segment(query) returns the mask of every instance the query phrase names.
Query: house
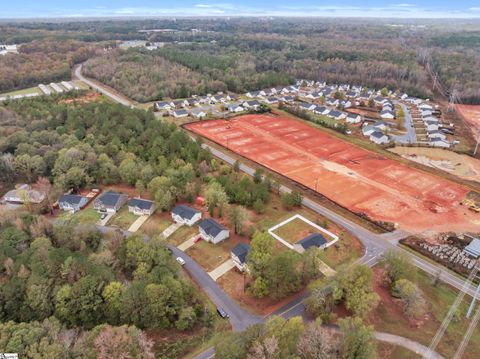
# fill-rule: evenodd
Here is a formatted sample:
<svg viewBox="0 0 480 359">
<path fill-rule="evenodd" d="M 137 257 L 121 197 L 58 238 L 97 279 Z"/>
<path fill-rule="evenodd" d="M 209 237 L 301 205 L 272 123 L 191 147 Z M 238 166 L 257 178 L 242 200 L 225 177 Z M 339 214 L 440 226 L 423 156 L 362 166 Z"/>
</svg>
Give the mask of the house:
<svg viewBox="0 0 480 359">
<path fill-rule="evenodd" d="M 183 109 L 184 110 L 176 110 L 172 112 L 173 116 L 176 118 L 181 118 L 188 117 L 188 113 L 187 111 Z"/>
<path fill-rule="evenodd" d="M 206 241 L 211 243 L 216 244 L 228 238 L 229 236 L 229 230 L 225 227 L 220 224 L 213 219 L 209 218 L 202 221 L 199 225 L 199 231 L 202 238 Z"/>
<path fill-rule="evenodd" d="M 423 103 L 423 104 L 418 105 L 418 109 L 422 111 L 427 110 L 433 111 L 433 107 L 431 105 Z"/>
<path fill-rule="evenodd" d="M 425 124 L 427 131 L 434 131 L 439 129 L 439 127 L 438 122 L 432 121 L 425 121 Z"/>
<path fill-rule="evenodd" d="M 434 131 L 427 131 L 427 134 L 430 139 L 437 138 L 445 140 L 446 139 L 446 135 L 442 132 L 437 130 L 432 130 Z"/>
<path fill-rule="evenodd" d="M 172 106 L 173 104 L 172 108 L 179 109 L 185 108 L 184 107 L 184 100 L 175 100 L 173 101 L 172 102 Z"/>
<path fill-rule="evenodd" d="M 315 113 L 321 115 L 328 115 L 330 113 L 330 109 L 329 109 L 324 106 L 316 106 L 313 111 Z"/>
<path fill-rule="evenodd" d="M 312 92 L 314 93 L 310 93 L 305 96 L 307 98 L 314 100 L 319 99 L 321 96 L 321 94 L 317 92 Z"/>
<path fill-rule="evenodd" d="M 360 123 L 362 119 L 361 115 L 352 113 L 349 113 L 346 118 L 346 122 L 349 123 Z"/>
<path fill-rule="evenodd" d="M 253 100 L 251 101 L 247 101 L 243 103 L 243 107 L 249 110 L 254 110 L 256 111 L 260 109 L 261 104 L 257 100 Z"/>
<path fill-rule="evenodd" d="M 371 142 L 378 144 L 387 144 L 389 141 L 388 136 L 383 133 L 379 131 L 375 131 L 371 133 L 369 138 Z"/>
<path fill-rule="evenodd" d="M 217 103 L 225 101 L 225 97 L 222 95 L 217 95 L 210 97 L 210 102 L 215 103 Z"/>
<path fill-rule="evenodd" d="M 379 122 L 374 123 L 374 126 L 377 130 L 384 131 L 390 128 L 391 127 L 389 123 L 381 121 L 377 121 Z"/>
<path fill-rule="evenodd" d="M 307 111 L 313 111 L 317 106 L 314 104 L 302 102 L 302 103 L 299 104 L 299 108 L 302 110 Z"/>
<path fill-rule="evenodd" d="M 383 105 L 384 103 L 388 101 L 388 100 L 381 96 L 378 96 L 374 98 L 375 104 L 379 105 Z"/>
<path fill-rule="evenodd" d="M 199 103 L 196 99 L 190 98 L 192 99 L 185 99 L 183 102 L 183 107 L 194 107 L 198 105 Z"/>
<path fill-rule="evenodd" d="M 131 199 L 128 203 L 128 211 L 136 215 L 151 215 L 153 214 L 155 210 L 155 206 L 154 202 L 149 200 L 138 198 L 133 198 L 135 199 Z"/>
<path fill-rule="evenodd" d="M 429 142 L 435 147 L 448 148 L 450 147 L 450 143 L 448 141 L 438 138 L 434 138 Z"/>
<path fill-rule="evenodd" d="M 322 235 L 317 233 L 312 233 L 314 234 L 311 234 L 294 244 L 294 249 L 299 252 L 302 253 L 310 248 L 318 248 L 320 249 L 325 248 L 328 242 L 327 241 Z"/>
<path fill-rule="evenodd" d="M 240 112 L 244 111 L 244 109 L 241 105 L 237 104 L 229 104 L 227 108 L 229 112 L 237 113 Z"/>
<path fill-rule="evenodd" d="M 128 201 L 128 196 L 124 194 L 115 192 L 108 191 L 98 198 L 94 200 L 93 206 L 97 211 L 102 212 L 115 213 Z"/>
<path fill-rule="evenodd" d="M 184 224 L 190 227 L 200 220 L 202 216 L 201 212 L 185 205 L 178 205 L 173 208 L 171 215 L 174 222 Z"/>
<path fill-rule="evenodd" d="M 45 199 L 46 195 L 44 192 L 33 190 L 30 185 L 26 184 L 21 184 L 16 186 L 16 189 L 10 191 L 5 194 L 3 198 L 7 202 L 14 204 L 21 204 L 25 203 L 32 204 L 40 204 Z"/>
<path fill-rule="evenodd" d="M 328 106 L 337 107 L 339 105 L 340 101 L 337 99 L 333 98 L 329 98 L 326 102 L 326 103 Z"/>
<path fill-rule="evenodd" d="M 348 100 L 343 100 L 341 101 L 340 101 L 338 106 L 344 108 L 342 109 L 346 109 L 352 107 L 352 102 Z"/>
<path fill-rule="evenodd" d="M 234 264 L 236 268 L 242 272 L 248 271 L 246 261 L 247 257 L 250 247 L 249 245 L 244 243 L 240 243 L 232 249 L 231 253 L 231 257 Z"/>
<path fill-rule="evenodd" d="M 295 99 L 295 97 L 293 96 L 285 96 L 279 99 L 282 101 L 288 103 L 293 103 Z"/>
<path fill-rule="evenodd" d="M 328 116 L 336 120 L 339 120 L 344 119 L 348 116 L 346 114 L 340 111 L 334 110 L 333 110 L 328 113 Z"/>
<path fill-rule="evenodd" d="M 207 115 L 207 113 L 200 108 L 195 108 L 191 110 L 191 112 L 192 116 L 198 119 L 205 118 Z"/>
<path fill-rule="evenodd" d="M 370 136 L 373 132 L 377 131 L 377 130 L 374 125 L 367 125 L 362 127 L 362 132 L 364 136 Z"/>
<path fill-rule="evenodd" d="M 388 110 L 384 110 L 380 112 L 380 117 L 384 119 L 394 119 L 395 117 L 395 113 L 392 111 Z"/>
<path fill-rule="evenodd" d="M 158 111 L 164 110 L 168 111 L 172 109 L 174 107 L 173 103 L 169 102 L 156 102 L 155 105 L 155 109 Z"/>
<path fill-rule="evenodd" d="M 264 101 L 268 104 L 277 104 L 279 101 L 279 99 L 275 97 L 270 97 L 268 98 Z"/>
<path fill-rule="evenodd" d="M 259 97 L 264 96 L 266 95 L 264 91 L 262 90 L 260 91 L 255 91 L 249 92 L 245 95 L 250 98 L 255 98 Z"/>
<path fill-rule="evenodd" d="M 88 198 L 84 196 L 80 195 L 70 194 L 64 194 L 59 198 L 58 203 L 60 209 L 64 211 L 68 211 L 74 213 L 82 209 L 88 202 Z"/>
<path fill-rule="evenodd" d="M 430 110 L 421 110 L 421 116 L 424 117 L 432 116 L 433 112 Z"/>
<path fill-rule="evenodd" d="M 400 95 L 400 99 L 402 100 L 406 100 L 408 98 L 408 94 L 404 93 Z"/>
</svg>

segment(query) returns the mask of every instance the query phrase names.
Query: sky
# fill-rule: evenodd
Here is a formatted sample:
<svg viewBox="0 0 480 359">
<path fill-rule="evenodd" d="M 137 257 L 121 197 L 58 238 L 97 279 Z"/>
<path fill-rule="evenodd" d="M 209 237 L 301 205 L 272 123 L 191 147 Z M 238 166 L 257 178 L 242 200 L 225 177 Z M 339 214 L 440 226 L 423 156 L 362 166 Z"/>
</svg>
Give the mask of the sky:
<svg viewBox="0 0 480 359">
<path fill-rule="evenodd" d="M 134 1 L 114 0 L 0 0 L 0 18 L 32 18 L 85 17 L 158 16 L 302 16 L 355 17 L 372 17 L 383 18 L 387 17 L 404 18 L 480 18 L 480 0 L 331 0 L 327 1 L 285 0 L 187 0 L 138 0 Z"/>
</svg>

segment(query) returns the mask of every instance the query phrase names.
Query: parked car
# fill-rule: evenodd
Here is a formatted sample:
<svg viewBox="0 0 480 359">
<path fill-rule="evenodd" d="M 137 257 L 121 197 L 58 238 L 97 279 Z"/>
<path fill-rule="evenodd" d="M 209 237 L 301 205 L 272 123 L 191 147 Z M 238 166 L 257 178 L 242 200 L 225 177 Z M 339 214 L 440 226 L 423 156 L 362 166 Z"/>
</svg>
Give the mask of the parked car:
<svg viewBox="0 0 480 359">
<path fill-rule="evenodd" d="M 179 264 L 183 266 L 186 263 L 184 259 L 180 257 L 177 257 L 176 260 Z"/>
<path fill-rule="evenodd" d="M 217 313 L 223 318 L 229 318 L 228 312 L 227 314 L 224 309 L 220 307 L 217 307 Z"/>
<path fill-rule="evenodd" d="M 202 238 L 200 235 L 196 238 L 195 237 L 194 243 L 195 243 L 199 242 Z"/>
<path fill-rule="evenodd" d="M 100 218 L 102 220 L 103 220 L 107 217 L 107 213 L 103 213 Z"/>
</svg>

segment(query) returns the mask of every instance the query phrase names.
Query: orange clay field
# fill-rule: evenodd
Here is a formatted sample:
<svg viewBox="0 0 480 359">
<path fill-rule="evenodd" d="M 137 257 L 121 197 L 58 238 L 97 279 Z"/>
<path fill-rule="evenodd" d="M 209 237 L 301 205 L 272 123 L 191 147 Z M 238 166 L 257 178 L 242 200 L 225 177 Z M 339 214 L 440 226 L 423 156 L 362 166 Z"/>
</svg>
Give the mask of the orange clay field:
<svg viewBox="0 0 480 359">
<path fill-rule="evenodd" d="M 245 115 L 229 120 L 200 121 L 186 125 L 185 128 L 231 150 L 236 153 L 321 194 L 342 206 L 356 213 L 363 213 L 377 221 L 386 221 L 396 223 L 400 229 L 412 232 L 435 231 L 478 231 L 480 227 L 480 216 L 460 204 L 470 190 L 466 187 L 433 175 L 414 169 L 394 160 L 386 158 L 374 152 L 368 151 L 295 119 L 273 115 Z"/>
</svg>

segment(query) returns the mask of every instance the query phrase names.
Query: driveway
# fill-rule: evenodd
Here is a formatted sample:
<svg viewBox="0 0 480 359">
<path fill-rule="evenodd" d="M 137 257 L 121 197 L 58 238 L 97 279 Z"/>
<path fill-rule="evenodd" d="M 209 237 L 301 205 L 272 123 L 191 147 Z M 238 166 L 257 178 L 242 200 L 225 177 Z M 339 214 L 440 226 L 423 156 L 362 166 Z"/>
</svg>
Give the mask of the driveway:
<svg viewBox="0 0 480 359">
<path fill-rule="evenodd" d="M 147 215 L 143 215 L 136 219 L 134 223 L 132 223 L 128 230 L 130 232 L 134 233 L 148 220 L 149 216 Z"/>
<path fill-rule="evenodd" d="M 235 265 L 232 259 L 229 259 L 216 268 L 208 273 L 213 280 L 215 281 L 223 275 L 235 267 Z"/>
<path fill-rule="evenodd" d="M 97 223 L 98 226 L 106 226 L 106 225 L 108 222 L 116 213 L 108 213 L 106 217 L 102 220 L 101 218 Z"/>
<path fill-rule="evenodd" d="M 178 246 L 178 249 L 185 252 L 187 250 L 195 244 L 195 240 L 199 235 L 200 234 L 196 234 L 189 239 L 182 243 Z"/>
<path fill-rule="evenodd" d="M 166 229 L 162 232 L 162 236 L 166 239 L 172 235 L 175 231 L 183 225 L 184 224 L 178 223 L 174 223 L 171 225 Z"/>
<path fill-rule="evenodd" d="M 252 314 L 246 310 L 242 308 L 224 292 L 206 272 L 190 257 L 182 251 L 172 245 L 167 245 L 173 253 L 173 257 L 180 257 L 185 261 L 185 265 L 183 267 L 206 293 L 210 299 L 217 307 L 221 307 L 228 313 L 230 317 L 229 319 L 234 331 L 242 331 L 254 324 L 260 323 L 262 322 L 262 318 Z"/>
</svg>

